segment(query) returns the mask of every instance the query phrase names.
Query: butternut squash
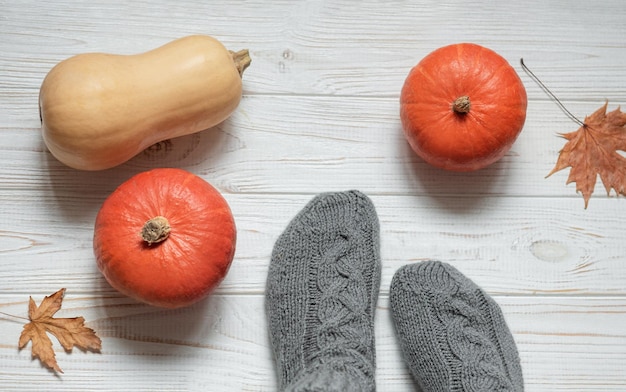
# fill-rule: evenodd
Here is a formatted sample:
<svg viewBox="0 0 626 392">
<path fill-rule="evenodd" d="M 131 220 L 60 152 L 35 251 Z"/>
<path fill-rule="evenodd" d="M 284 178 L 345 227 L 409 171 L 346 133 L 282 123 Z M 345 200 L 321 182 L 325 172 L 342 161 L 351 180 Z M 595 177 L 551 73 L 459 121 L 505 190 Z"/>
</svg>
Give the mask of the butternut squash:
<svg viewBox="0 0 626 392">
<path fill-rule="evenodd" d="M 39 106 L 44 142 L 54 157 L 70 167 L 85 170 L 104 170 L 124 163 L 146 148 L 158 142 L 211 128 L 228 118 L 240 103 L 242 92 L 242 74 L 251 61 L 247 50 L 232 53 L 217 40 L 208 36 L 194 35 L 178 39 L 145 53 L 130 55 L 120 55 L 100 53 L 84 53 L 69 58 L 55 65 L 46 76 L 40 89 Z"/>
</svg>

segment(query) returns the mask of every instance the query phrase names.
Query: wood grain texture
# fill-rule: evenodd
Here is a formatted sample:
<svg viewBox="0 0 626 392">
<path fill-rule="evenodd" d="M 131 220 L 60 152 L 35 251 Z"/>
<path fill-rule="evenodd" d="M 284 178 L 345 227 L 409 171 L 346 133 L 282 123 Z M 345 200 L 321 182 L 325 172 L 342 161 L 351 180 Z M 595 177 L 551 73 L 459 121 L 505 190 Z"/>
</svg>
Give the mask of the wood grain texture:
<svg viewBox="0 0 626 392">
<path fill-rule="evenodd" d="M 79 386 L 81 390 L 136 389 L 140 391 L 158 390 L 275 391 L 274 371 L 262 309 L 263 301 L 260 296 L 238 295 L 216 295 L 192 307 L 174 311 L 158 310 L 123 299 L 104 296 L 86 297 L 73 296 L 68 292 L 60 316 L 70 316 L 79 312 L 89 320 L 88 326 L 96 329 L 106 343 L 101 354 L 56 352 L 58 360 L 65 370 L 61 380 L 55 380 L 36 363 L 31 363 L 27 350 L 16 352 L 8 338 L 3 335 L 0 346 L 2 362 L 12 366 L 3 368 L 3 387 L 16 390 L 25 385 L 24 377 L 51 390 L 68 390 L 68 385 Z M 626 380 L 621 365 L 626 359 L 622 344 L 626 336 L 621 324 L 626 313 L 626 302 L 623 298 L 601 297 L 592 299 L 571 297 L 538 297 L 529 302 L 526 296 L 494 296 L 506 316 L 519 348 L 527 384 L 529 390 L 562 390 L 621 391 Z M 388 297 L 380 296 L 376 317 L 377 383 L 379 391 L 414 391 L 415 387 L 399 353 L 388 307 Z M 27 302 L 17 300 L 13 304 L 2 306 L 3 310 L 22 315 Z M 7 335 L 19 335 L 19 324 L 3 328 Z"/>
<path fill-rule="evenodd" d="M 104 340 L 102 353 L 65 352 L 55 343 L 57 357 L 65 373 L 57 378 L 30 358 L 30 349 L 16 350 L 23 319 L 0 315 L 0 377 L 2 390 L 91 391 L 274 391 L 276 386 L 263 303 L 266 276 L 273 244 L 293 216 L 317 193 L 358 188 L 373 198 L 381 224 L 382 279 L 376 321 L 378 391 L 417 391 L 401 357 L 388 309 L 389 282 L 400 265 L 436 258 L 453 264 L 492 295 L 502 307 L 520 350 L 527 391 L 622 391 L 626 389 L 626 242 L 623 227 L 626 205 L 623 198 L 607 195 L 599 182 L 587 210 L 574 184 L 566 185 L 567 170 L 547 178 L 565 141 L 557 136 L 577 127 L 518 65 L 521 57 L 577 117 L 585 117 L 608 100 L 610 111 L 626 101 L 626 29 L 620 0 L 597 3 L 567 0 L 511 2 L 477 1 L 293 1 L 289 0 L 209 2 L 197 0 L 167 1 L 0 2 L 0 312 L 25 318 L 29 295 L 37 301 L 62 287 L 68 288 L 60 318 L 82 315 Z M 41 140 L 37 100 L 41 82 L 52 65 L 74 54 L 95 51 L 128 54 L 146 51 L 177 37 L 195 33 L 214 35 L 232 49 L 250 48 L 253 63 L 244 76 L 244 98 L 232 117 L 215 128 L 152 146 L 125 164 L 104 172 L 88 173 L 68 169 L 52 157 Z M 171 311 L 152 308 L 122 297 L 105 282 L 95 266 L 92 249 L 93 221 L 102 202 L 119 184 L 140 171 L 171 166 L 191 170 L 216 186 L 230 203 L 238 228 L 238 245 L 231 271 L 213 296 L 189 308 Z M 514 146 L 498 164 L 474 173 L 451 173 L 431 168 L 412 153 L 402 134 L 399 118 L 399 90 L 411 67 L 437 47 L 465 40 L 494 48 L 515 67 L 527 88 L 529 103 L 526 124 Z"/>
</svg>

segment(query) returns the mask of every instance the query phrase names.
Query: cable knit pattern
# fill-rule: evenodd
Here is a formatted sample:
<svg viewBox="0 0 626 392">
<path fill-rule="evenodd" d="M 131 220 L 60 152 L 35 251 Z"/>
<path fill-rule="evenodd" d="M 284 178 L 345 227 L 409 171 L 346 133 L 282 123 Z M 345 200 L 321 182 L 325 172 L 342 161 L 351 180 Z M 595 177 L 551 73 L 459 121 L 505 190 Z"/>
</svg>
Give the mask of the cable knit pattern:
<svg viewBox="0 0 626 392">
<path fill-rule="evenodd" d="M 390 298 L 393 318 L 404 355 L 410 370 L 424 391 L 480 391 L 485 392 L 502 391 L 523 392 L 523 381 L 520 362 L 514 341 L 498 305 L 476 285 L 450 265 L 435 261 L 429 261 L 402 267 L 392 279 Z"/>
<path fill-rule="evenodd" d="M 267 280 L 266 303 L 271 341 L 277 364 L 280 391 L 375 391 L 375 380 L 374 312 L 380 284 L 380 267 L 378 221 L 374 207 L 365 195 L 357 191 L 319 194 L 295 217 L 275 244 Z"/>
</svg>

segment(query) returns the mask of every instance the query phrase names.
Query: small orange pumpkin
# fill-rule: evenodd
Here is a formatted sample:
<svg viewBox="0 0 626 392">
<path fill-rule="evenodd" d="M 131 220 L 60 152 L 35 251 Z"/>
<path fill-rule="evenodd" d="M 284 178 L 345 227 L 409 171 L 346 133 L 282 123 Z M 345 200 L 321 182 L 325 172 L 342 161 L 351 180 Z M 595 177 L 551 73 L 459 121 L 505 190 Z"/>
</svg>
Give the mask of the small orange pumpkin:
<svg viewBox="0 0 626 392">
<path fill-rule="evenodd" d="M 208 296 L 227 274 L 235 253 L 236 235 L 235 223 L 229 205 L 219 192 L 202 178 L 181 169 L 159 168 L 135 175 L 121 185 L 106 199 L 96 217 L 94 233 L 94 251 L 98 267 L 108 282 L 121 293 L 145 303 L 164 308 L 176 308 L 190 305 Z"/>
<path fill-rule="evenodd" d="M 497 161 L 509 150 L 521 131 L 526 118 L 527 96 L 522 81 L 508 62 L 493 50 L 471 43 L 459 43 L 440 48 L 425 56 L 410 72 L 401 90 L 400 115 L 405 136 L 414 152 L 431 165 L 444 169 L 456 171 L 470 171 L 483 168 Z"/>
</svg>

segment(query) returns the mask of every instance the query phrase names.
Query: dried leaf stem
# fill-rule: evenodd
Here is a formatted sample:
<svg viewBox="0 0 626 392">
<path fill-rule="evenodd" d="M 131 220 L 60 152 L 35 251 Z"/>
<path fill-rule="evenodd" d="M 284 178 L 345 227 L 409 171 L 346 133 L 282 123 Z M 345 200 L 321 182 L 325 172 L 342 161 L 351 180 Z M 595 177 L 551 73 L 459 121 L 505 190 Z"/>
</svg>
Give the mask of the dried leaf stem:
<svg viewBox="0 0 626 392">
<path fill-rule="evenodd" d="M 520 58 L 520 63 L 525 72 L 546 92 L 570 118 L 581 126 L 586 126 L 586 124 L 570 112 L 561 101 L 557 98 L 555 94 L 551 92 L 549 88 L 526 66 L 522 58 Z"/>
<path fill-rule="evenodd" d="M 29 321 L 31 320 L 26 317 L 24 317 L 18 316 L 3 312 L 0 312 L 0 315 L 3 315 L 12 318 L 23 320 Z"/>
</svg>

